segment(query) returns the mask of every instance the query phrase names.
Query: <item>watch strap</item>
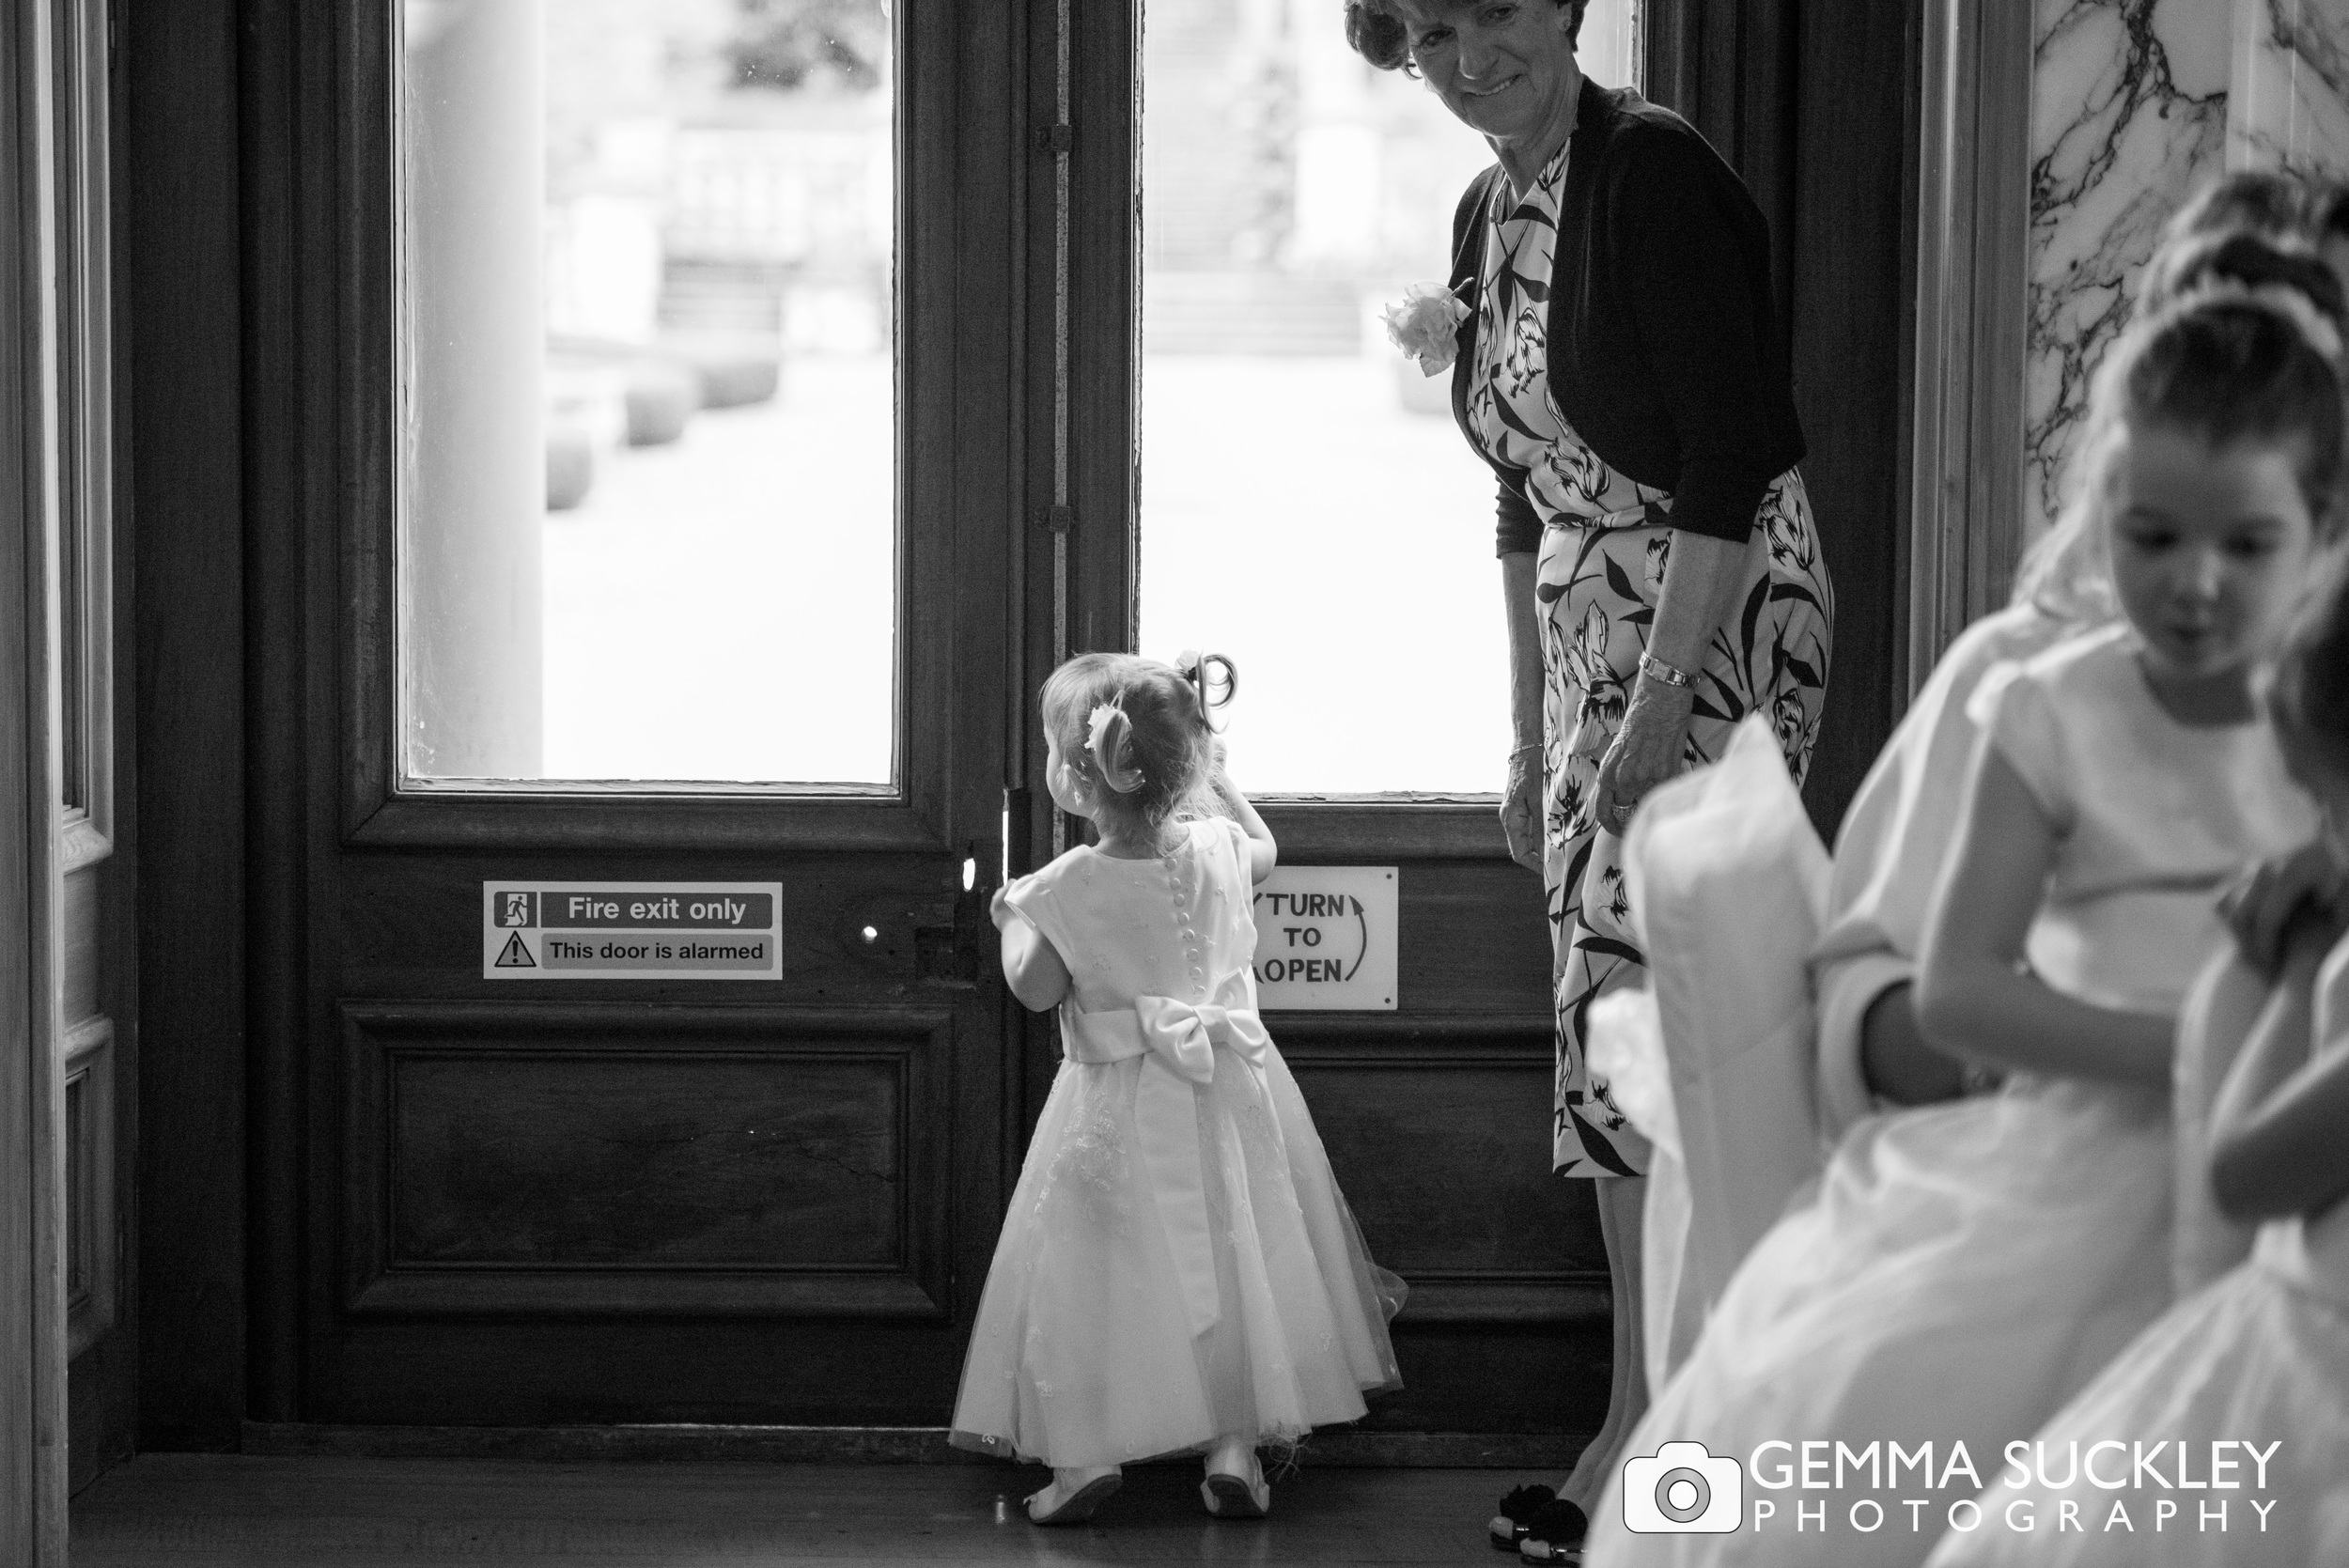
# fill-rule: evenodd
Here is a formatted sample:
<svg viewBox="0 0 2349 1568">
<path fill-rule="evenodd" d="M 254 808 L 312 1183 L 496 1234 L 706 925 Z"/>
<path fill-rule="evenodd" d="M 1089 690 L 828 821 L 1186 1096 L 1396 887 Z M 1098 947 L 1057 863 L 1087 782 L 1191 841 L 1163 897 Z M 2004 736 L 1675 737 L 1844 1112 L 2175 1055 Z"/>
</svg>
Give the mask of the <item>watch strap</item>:
<svg viewBox="0 0 2349 1568">
<path fill-rule="evenodd" d="M 1686 689 L 1692 685 L 1692 677 L 1686 672 L 1649 654 L 1642 653 L 1639 662 L 1639 669 L 1643 675 L 1670 686 Z"/>
</svg>

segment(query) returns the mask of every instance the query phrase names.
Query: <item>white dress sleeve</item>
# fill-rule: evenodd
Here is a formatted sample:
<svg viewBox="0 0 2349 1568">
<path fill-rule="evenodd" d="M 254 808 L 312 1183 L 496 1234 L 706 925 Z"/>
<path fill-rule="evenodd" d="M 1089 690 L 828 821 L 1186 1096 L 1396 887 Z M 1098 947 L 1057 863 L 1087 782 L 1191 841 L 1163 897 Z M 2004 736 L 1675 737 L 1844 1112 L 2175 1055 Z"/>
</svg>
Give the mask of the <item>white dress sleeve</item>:
<svg viewBox="0 0 2349 1568">
<path fill-rule="evenodd" d="M 1867 1011 L 1887 990 L 1914 980 L 1924 918 L 1960 815 L 1968 766 L 1982 735 L 1968 705 L 1988 675 L 2010 662 L 2030 658 L 2062 639 L 2073 629 L 2029 605 L 2002 610 L 1973 624 L 1945 653 L 1852 800 L 1836 846 L 1827 925 L 1811 958 L 1819 1019 L 1816 1063 L 1820 1134 L 1829 1143 L 1880 1107 L 1866 1081 L 1860 1052 Z"/>
<path fill-rule="evenodd" d="M 2003 664 L 1987 674 L 1968 705 L 1968 715 L 1983 729 L 1986 743 L 2015 771 L 2059 833 L 2068 833 L 2077 820 L 2072 790 L 2076 771 L 2068 752 L 2065 730 L 2047 685 L 2026 665 Z"/>
<path fill-rule="evenodd" d="M 1068 922 L 1065 919 L 1057 894 L 1057 885 L 1064 874 L 1068 857 L 1065 855 L 1035 872 L 1013 880 L 1004 887 L 1005 904 L 1038 931 L 1052 945 L 1066 966 L 1070 964 L 1076 954 L 1071 946 Z"/>
</svg>

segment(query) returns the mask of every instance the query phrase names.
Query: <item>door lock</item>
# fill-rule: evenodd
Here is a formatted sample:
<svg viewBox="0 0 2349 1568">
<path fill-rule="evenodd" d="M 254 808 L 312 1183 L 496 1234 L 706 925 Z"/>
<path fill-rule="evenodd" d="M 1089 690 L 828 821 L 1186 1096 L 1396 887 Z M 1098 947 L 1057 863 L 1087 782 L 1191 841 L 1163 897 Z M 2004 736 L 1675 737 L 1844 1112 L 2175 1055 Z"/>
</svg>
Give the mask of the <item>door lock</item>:
<svg viewBox="0 0 2349 1568">
<path fill-rule="evenodd" d="M 972 988 L 981 983 L 985 959 L 992 950 L 987 939 L 993 932 L 988 911 L 990 894 L 987 889 L 974 886 L 956 895 L 953 924 L 922 926 L 914 928 L 916 979 L 923 983 Z"/>
</svg>

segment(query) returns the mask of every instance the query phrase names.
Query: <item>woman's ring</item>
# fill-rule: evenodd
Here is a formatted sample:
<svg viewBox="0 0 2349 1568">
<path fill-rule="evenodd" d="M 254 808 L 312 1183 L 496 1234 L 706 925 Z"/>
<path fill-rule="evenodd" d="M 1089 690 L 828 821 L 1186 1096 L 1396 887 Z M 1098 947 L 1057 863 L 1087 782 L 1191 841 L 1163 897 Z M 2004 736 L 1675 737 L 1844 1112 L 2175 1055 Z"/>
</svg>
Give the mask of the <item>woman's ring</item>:
<svg viewBox="0 0 2349 1568">
<path fill-rule="evenodd" d="M 1610 815 L 1618 822 L 1628 820 L 1637 809 L 1635 803 L 1617 804 L 1610 808 Z"/>
</svg>

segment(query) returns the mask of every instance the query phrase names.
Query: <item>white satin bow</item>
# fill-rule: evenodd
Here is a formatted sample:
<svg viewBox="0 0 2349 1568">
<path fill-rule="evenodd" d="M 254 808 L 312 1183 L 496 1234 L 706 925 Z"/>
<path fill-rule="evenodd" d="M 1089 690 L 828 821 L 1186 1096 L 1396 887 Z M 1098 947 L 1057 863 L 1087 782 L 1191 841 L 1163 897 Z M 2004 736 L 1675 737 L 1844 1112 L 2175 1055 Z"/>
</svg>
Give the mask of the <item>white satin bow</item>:
<svg viewBox="0 0 2349 1568">
<path fill-rule="evenodd" d="M 1212 1327 L 1220 1314 L 1198 1137 L 1196 1088 L 1214 1081 L 1216 1050 L 1228 1050 L 1247 1065 L 1261 1097 L 1264 1092 L 1263 1068 L 1271 1039 L 1254 1007 L 1187 1002 L 1164 997 L 1142 996 L 1131 1010 L 1064 1014 L 1067 1055 L 1073 1061 L 1093 1065 L 1144 1056 L 1134 1104 L 1137 1136 L 1194 1336 Z"/>
</svg>

